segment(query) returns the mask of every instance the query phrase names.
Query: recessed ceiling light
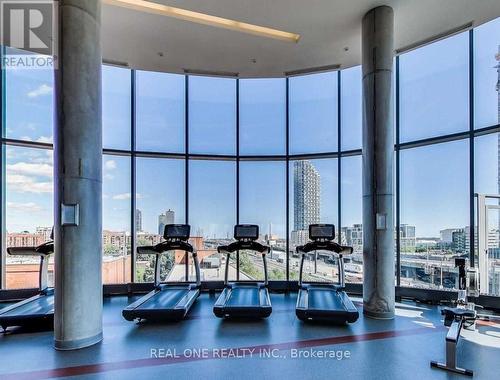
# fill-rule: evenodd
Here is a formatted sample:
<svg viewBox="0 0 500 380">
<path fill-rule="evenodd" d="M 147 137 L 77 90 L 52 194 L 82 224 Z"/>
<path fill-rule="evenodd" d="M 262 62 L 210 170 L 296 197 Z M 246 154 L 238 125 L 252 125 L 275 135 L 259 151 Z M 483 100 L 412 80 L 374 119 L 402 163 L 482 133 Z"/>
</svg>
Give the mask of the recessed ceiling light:
<svg viewBox="0 0 500 380">
<path fill-rule="evenodd" d="M 210 15 L 147 1 L 141 0 L 102 0 L 105 4 L 117 6 L 143 12 L 157 14 L 206 25 L 233 30 L 265 37 L 298 43 L 300 35 L 293 33 L 256 25 Z"/>
</svg>

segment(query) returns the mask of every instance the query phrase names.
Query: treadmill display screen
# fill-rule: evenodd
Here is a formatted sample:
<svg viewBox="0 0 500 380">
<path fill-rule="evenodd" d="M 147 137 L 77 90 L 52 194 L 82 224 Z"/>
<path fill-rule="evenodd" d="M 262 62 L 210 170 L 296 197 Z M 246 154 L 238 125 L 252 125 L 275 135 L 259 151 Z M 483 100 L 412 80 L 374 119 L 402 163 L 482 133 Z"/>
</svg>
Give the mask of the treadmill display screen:
<svg viewBox="0 0 500 380">
<path fill-rule="evenodd" d="M 168 224 L 170 225 L 165 225 L 164 236 L 165 239 L 173 239 L 188 240 L 190 236 L 190 225 L 176 224 Z"/>
<path fill-rule="evenodd" d="M 313 224 L 309 226 L 309 238 L 312 240 L 322 239 L 333 240 L 335 237 L 335 228 L 333 224 Z"/>
<path fill-rule="evenodd" d="M 234 231 L 234 238 L 238 240 L 243 239 L 257 240 L 259 236 L 259 226 L 257 225 L 236 225 Z"/>
</svg>

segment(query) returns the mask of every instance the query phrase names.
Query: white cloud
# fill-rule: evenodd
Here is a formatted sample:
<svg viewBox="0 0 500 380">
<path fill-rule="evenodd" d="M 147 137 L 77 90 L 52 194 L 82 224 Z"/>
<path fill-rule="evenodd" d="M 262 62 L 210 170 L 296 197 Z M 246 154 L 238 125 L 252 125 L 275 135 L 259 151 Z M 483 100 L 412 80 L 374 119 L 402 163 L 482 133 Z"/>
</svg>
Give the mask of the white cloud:
<svg viewBox="0 0 500 380">
<path fill-rule="evenodd" d="M 35 98 L 41 96 L 52 94 L 53 88 L 50 86 L 44 83 L 37 88 L 29 92 L 28 92 L 27 96 L 31 98 Z"/>
<path fill-rule="evenodd" d="M 126 200 L 131 199 L 131 193 L 123 193 L 121 194 L 117 194 L 112 197 L 113 200 Z M 141 194 L 139 193 L 136 194 L 136 199 L 141 199 L 143 198 Z"/>
<path fill-rule="evenodd" d="M 53 193 L 53 183 L 46 181 L 36 181 L 36 179 L 25 175 L 14 174 L 12 175 L 7 175 L 7 185 L 9 191 L 15 191 L 25 193 Z"/>
<path fill-rule="evenodd" d="M 108 180 L 112 180 L 116 177 L 115 176 L 107 173 L 105 174 L 104 175 L 104 179 Z"/>
<path fill-rule="evenodd" d="M 112 197 L 113 200 L 126 200 L 131 198 L 131 193 L 123 193 L 121 194 L 117 194 Z"/>
<path fill-rule="evenodd" d="M 53 141 L 53 137 L 51 136 L 40 136 L 37 140 L 37 142 L 44 143 L 52 143 Z"/>
<path fill-rule="evenodd" d="M 112 170 L 116 169 L 117 165 L 116 166 L 116 161 L 112 160 L 107 160 L 104 166 L 106 170 Z"/>
<path fill-rule="evenodd" d="M 37 212 L 42 210 L 42 207 L 33 202 L 23 203 L 11 202 L 7 202 L 7 208 L 11 210 L 14 210 L 26 212 Z"/>
<path fill-rule="evenodd" d="M 45 163 L 37 163 L 19 162 L 14 164 L 10 164 L 6 166 L 8 176 L 11 174 L 15 174 L 31 176 L 36 176 L 53 177 L 53 166 L 49 164 Z"/>
</svg>

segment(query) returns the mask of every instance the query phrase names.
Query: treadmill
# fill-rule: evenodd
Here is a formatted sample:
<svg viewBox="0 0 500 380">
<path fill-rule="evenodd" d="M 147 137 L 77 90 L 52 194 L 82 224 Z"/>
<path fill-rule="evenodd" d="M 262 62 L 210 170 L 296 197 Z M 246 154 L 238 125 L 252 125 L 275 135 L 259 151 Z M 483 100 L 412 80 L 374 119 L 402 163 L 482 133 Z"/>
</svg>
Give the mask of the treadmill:
<svg viewBox="0 0 500 380">
<path fill-rule="evenodd" d="M 153 246 L 147 246 L 137 247 L 137 254 L 151 254 L 156 256 L 155 261 L 155 266 L 154 289 L 150 292 L 128 306 L 122 312 L 123 317 L 129 321 L 139 320 L 160 321 L 177 321 L 185 318 L 200 293 L 201 282 L 199 262 L 195 248 L 187 242 L 190 236 L 190 226 L 181 224 L 169 224 L 165 226 L 164 233 L 165 241 Z M 166 283 L 161 283 L 160 276 L 160 258 L 163 253 L 175 250 L 181 250 L 192 253 L 196 275 L 196 283 L 189 282 L 186 278 L 186 282 Z"/>
<path fill-rule="evenodd" d="M 39 287 L 38 294 L 34 296 L 1 309 L 0 312 L 0 325 L 5 332 L 9 326 L 24 326 L 36 328 L 46 328 L 53 329 L 54 313 L 54 289 L 48 287 L 48 276 L 49 256 L 54 253 L 53 230 L 50 239 L 52 240 L 35 247 L 11 247 L 7 248 L 7 252 L 11 255 L 20 256 L 40 256 L 39 283 Z"/>
<path fill-rule="evenodd" d="M 256 241 L 259 236 L 259 225 L 236 225 L 234 228 L 234 237 L 237 241 L 225 246 L 218 246 L 218 252 L 227 254 L 225 269 L 225 274 L 224 289 L 215 303 L 213 310 L 215 315 L 220 318 L 266 318 L 271 314 L 272 308 L 268 290 L 268 280 L 266 255 L 270 250 L 269 246 L 262 245 Z M 251 282 L 245 281 L 228 283 L 230 254 L 240 250 L 251 250 L 262 253 L 264 273 L 265 278 L 264 282 Z"/>
<path fill-rule="evenodd" d="M 296 308 L 296 314 L 299 319 L 303 321 L 321 321 L 339 324 L 353 323 L 358 319 L 359 313 L 355 306 L 344 291 L 345 287 L 343 255 L 352 253 L 353 248 L 340 245 L 332 241 L 335 237 L 335 227 L 331 224 L 313 224 L 309 226 L 309 237 L 312 241 L 302 246 L 296 248 L 297 253 L 302 252 L 302 256 L 300 265 L 299 286 L 299 290 Z M 328 251 L 338 256 L 339 284 L 327 283 L 303 283 L 303 274 L 304 260 L 309 253 L 317 250 Z"/>
</svg>

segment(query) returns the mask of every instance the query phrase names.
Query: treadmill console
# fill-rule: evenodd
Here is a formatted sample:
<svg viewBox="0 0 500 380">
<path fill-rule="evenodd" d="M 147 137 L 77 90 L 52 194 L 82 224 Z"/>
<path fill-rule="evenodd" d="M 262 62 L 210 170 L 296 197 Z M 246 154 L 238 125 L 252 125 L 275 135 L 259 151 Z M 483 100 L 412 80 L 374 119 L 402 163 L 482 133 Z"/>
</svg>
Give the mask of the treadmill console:
<svg viewBox="0 0 500 380">
<path fill-rule="evenodd" d="M 234 238 L 239 241 L 253 241 L 258 240 L 259 234 L 259 226 L 257 225 L 235 225 L 234 230 Z"/>
<path fill-rule="evenodd" d="M 335 237 L 335 228 L 333 224 L 310 224 L 309 227 L 309 238 L 314 241 L 332 241 Z"/>
<path fill-rule="evenodd" d="M 187 241 L 190 236 L 190 225 L 184 224 L 169 224 L 165 225 L 164 234 L 164 238 L 168 241 Z"/>
</svg>

